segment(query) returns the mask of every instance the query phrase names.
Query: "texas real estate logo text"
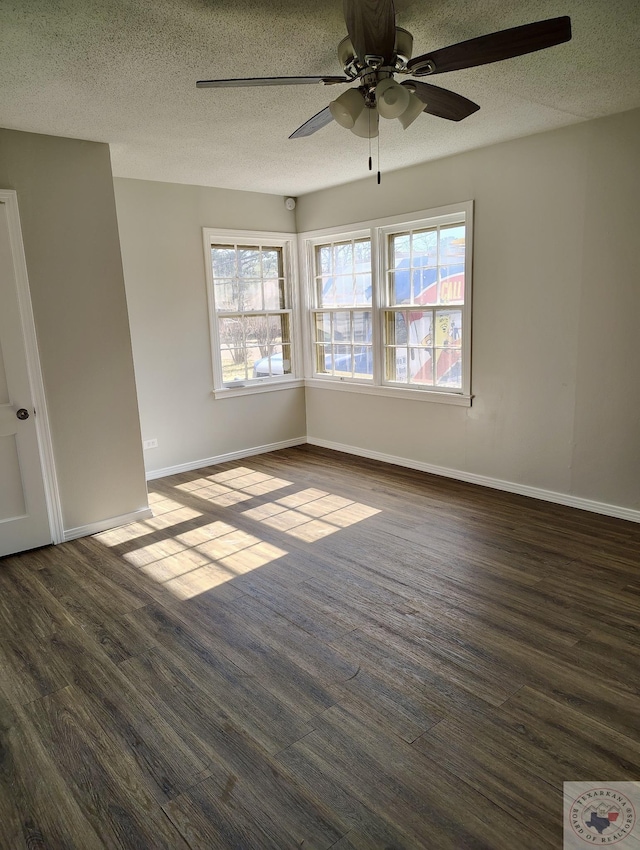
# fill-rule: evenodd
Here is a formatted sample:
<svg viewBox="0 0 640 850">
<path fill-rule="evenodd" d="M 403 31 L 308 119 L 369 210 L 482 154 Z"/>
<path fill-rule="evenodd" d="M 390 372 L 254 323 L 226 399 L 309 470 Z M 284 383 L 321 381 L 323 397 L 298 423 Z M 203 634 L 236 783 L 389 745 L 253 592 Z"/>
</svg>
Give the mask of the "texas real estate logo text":
<svg viewBox="0 0 640 850">
<path fill-rule="evenodd" d="M 563 793 L 564 804 L 563 815 L 563 824 L 564 850 L 584 850 L 588 847 L 607 847 L 615 845 L 617 850 L 640 850 L 640 782 L 581 782 L 564 782 Z"/>
</svg>

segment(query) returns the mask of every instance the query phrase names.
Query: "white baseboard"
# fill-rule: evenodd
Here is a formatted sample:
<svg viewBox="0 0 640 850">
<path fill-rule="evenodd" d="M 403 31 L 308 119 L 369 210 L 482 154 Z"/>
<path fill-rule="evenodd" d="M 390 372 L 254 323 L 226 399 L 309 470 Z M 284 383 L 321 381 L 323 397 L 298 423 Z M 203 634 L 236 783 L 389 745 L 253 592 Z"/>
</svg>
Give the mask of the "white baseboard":
<svg viewBox="0 0 640 850">
<path fill-rule="evenodd" d="M 147 481 L 169 476 L 178 473 L 196 470 L 205 467 L 260 454 L 301 445 L 307 443 L 307 437 L 300 437 L 270 444 L 237 451 L 185 463 L 169 467 L 147 471 L 146 476 Z"/>
<path fill-rule="evenodd" d="M 114 517 L 79 527 L 64 530 L 64 541 L 66 542 L 77 538 L 91 535 L 114 528 L 152 517 L 154 512 L 149 508 L 143 508 L 127 514 Z"/>
<path fill-rule="evenodd" d="M 406 458 L 395 456 L 312 437 L 307 437 L 309 444 L 421 471 L 516 494 L 630 521 L 640 523 L 640 511 L 632 509 L 591 500 L 571 495 L 493 478 L 463 471 L 434 465 Z"/>
</svg>

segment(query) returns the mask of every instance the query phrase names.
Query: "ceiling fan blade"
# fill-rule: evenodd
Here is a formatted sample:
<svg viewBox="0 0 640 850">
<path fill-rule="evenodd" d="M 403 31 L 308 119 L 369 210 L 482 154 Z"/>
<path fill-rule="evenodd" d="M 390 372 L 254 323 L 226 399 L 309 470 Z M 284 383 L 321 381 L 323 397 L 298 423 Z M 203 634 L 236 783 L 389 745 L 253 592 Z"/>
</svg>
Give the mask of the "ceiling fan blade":
<svg viewBox="0 0 640 850">
<path fill-rule="evenodd" d="M 569 16 L 562 16 L 508 29 L 469 40 L 416 57 L 407 63 L 407 72 L 418 76 L 448 72 L 477 66 L 507 59 L 544 49 L 571 40 L 571 25 Z"/>
<path fill-rule="evenodd" d="M 322 83 L 326 85 L 351 82 L 353 81 L 345 76 L 299 76 L 297 77 L 278 77 L 210 80 L 201 80 L 196 82 L 196 87 L 203 88 L 242 87 L 263 86 L 292 85 L 301 85 L 318 83 Z"/>
<path fill-rule="evenodd" d="M 457 121 L 462 120 L 480 109 L 479 105 L 461 95 L 445 89 L 419 81 L 402 81 L 403 86 L 413 90 L 417 97 L 426 104 L 423 111 L 448 120 Z"/>
<path fill-rule="evenodd" d="M 329 107 L 327 106 L 307 121 L 289 136 L 290 139 L 305 137 L 311 135 L 330 123 L 333 119 Z"/>
<path fill-rule="evenodd" d="M 360 61 L 364 63 L 365 55 L 381 56 L 386 62 L 390 62 L 394 53 L 396 27 L 395 22 L 395 10 L 393 0 L 343 0 L 344 15 L 348 33 L 356 55 Z"/>
</svg>

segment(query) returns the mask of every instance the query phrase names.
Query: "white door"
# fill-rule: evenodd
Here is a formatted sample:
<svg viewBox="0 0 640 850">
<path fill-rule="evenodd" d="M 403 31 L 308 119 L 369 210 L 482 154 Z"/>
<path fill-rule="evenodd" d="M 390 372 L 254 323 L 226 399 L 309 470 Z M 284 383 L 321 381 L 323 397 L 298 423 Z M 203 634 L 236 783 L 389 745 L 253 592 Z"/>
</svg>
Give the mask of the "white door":
<svg viewBox="0 0 640 850">
<path fill-rule="evenodd" d="M 18 287 L 27 285 L 16 204 L 4 191 L 0 197 L 0 556 L 51 543 L 52 539 L 34 405 L 34 389 L 29 370 L 26 342 L 27 322 L 32 316 L 25 316 L 24 293 L 20 293 Z"/>
</svg>

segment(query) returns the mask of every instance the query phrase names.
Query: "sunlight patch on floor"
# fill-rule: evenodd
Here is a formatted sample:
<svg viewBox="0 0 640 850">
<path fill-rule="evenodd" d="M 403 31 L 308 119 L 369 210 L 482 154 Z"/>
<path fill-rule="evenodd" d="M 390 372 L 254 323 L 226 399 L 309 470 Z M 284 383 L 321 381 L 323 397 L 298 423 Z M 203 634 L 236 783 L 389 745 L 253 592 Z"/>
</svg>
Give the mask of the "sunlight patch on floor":
<svg viewBox="0 0 640 850">
<path fill-rule="evenodd" d="M 185 523 L 202 516 L 200 512 L 184 506 L 177 502 L 167 499 L 152 502 L 150 497 L 149 503 L 155 515 L 147 519 L 103 532 L 95 535 L 95 539 L 106 546 L 113 547 L 154 534 L 158 531 L 169 528 Z"/>
<path fill-rule="evenodd" d="M 181 599 L 188 599 L 288 555 L 286 551 L 222 520 L 213 521 L 181 531 L 180 524 L 194 525 L 193 520 L 207 521 L 203 514 L 176 501 L 182 495 L 204 500 L 220 507 L 228 507 L 293 486 L 292 482 L 241 466 L 177 484 L 174 488 L 176 499 L 167 498 L 167 494 L 151 490 L 148 498 L 154 517 L 95 535 L 95 539 L 109 547 L 122 547 L 121 556 L 134 567 Z M 242 516 L 304 542 L 312 543 L 379 513 L 377 509 L 319 489 L 307 488 L 240 512 Z"/>
<path fill-rule="evenodd" d="M 228 470 L 178 485 L 176 489 L 185 491 L 219 506 L 227 506 L 247 500 L 255 496 L 264 495 L 286 487 L 291 486 L 292 482 L 254 471 L 245 467 L 239 467 L 232 470 Z"/>
<path fill-rule="evenodd" d="M 310 488 L 287 496 L 272 502 L 244 511 L 243 515 L 263 523 L 273 529 L 281 531 L 305 542 L 313 542 L 374 515 L 380 512 L 379 510 L 324 491 Z"/>
<path fill-rule="evenodd" d="M 188 599 L 244 574 L 285 556 L 287 552 L 220 520 L 161 541 L 155 542 L 123 555 L 126 560 L 156 582 L 162 585 L 180 599 Z"/>
</svg>

